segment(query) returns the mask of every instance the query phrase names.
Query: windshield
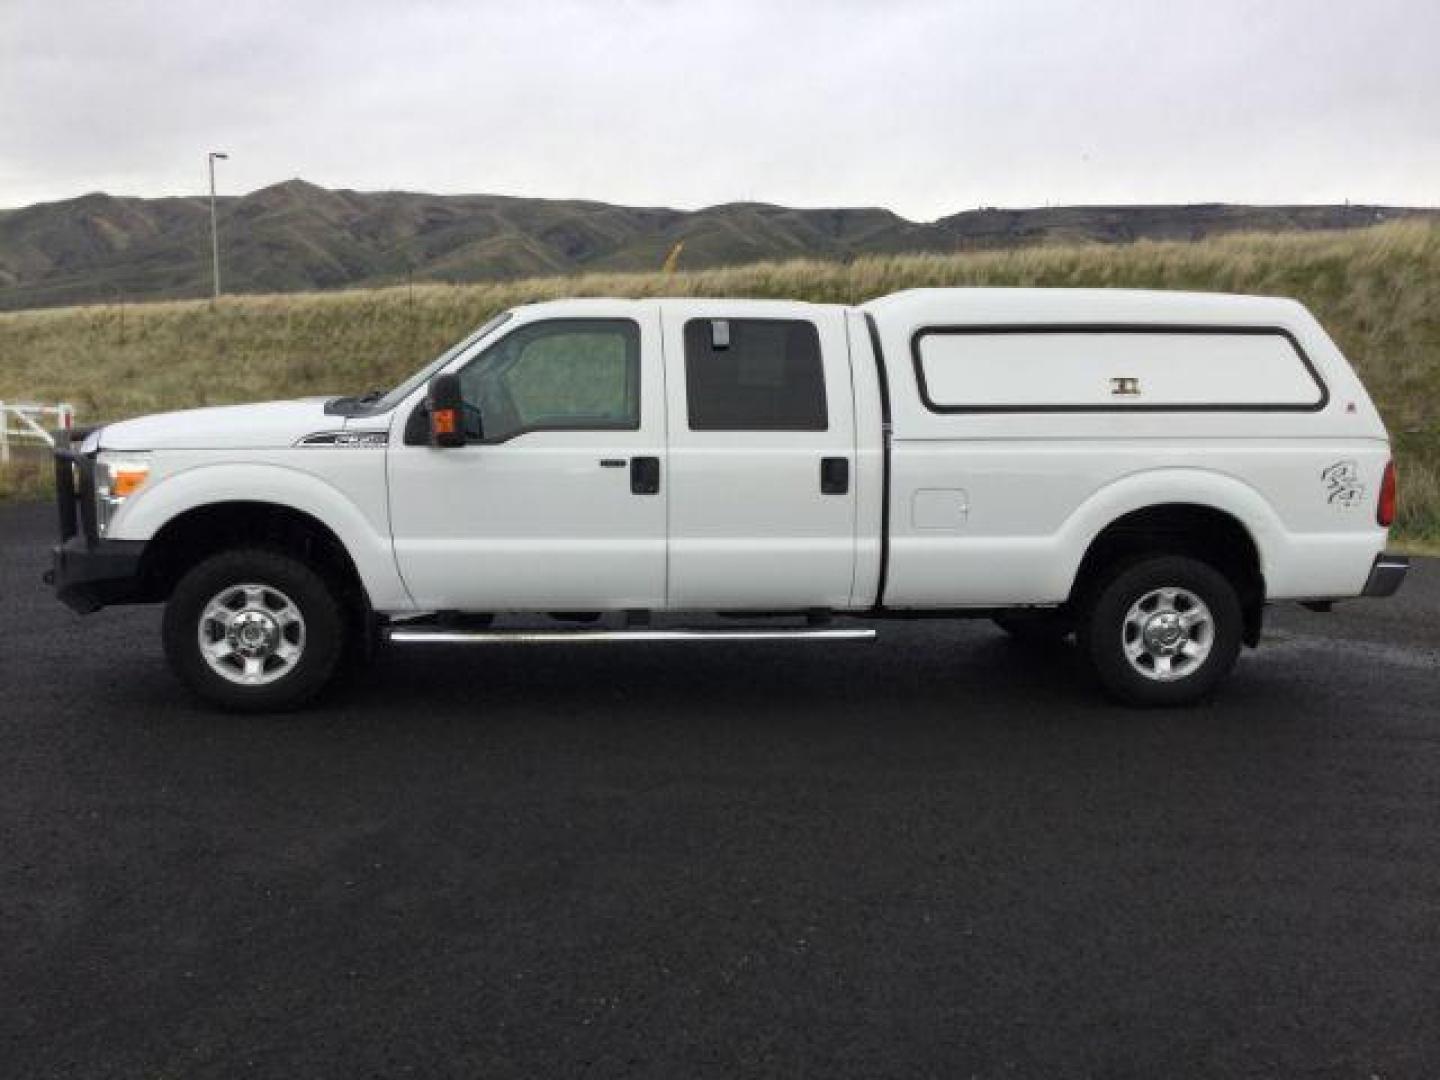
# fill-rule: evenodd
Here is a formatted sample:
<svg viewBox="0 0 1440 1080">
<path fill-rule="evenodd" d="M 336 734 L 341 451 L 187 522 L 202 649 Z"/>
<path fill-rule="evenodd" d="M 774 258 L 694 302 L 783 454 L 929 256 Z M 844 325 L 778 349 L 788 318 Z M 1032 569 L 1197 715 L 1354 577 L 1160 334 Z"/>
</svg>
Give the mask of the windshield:
<svg viewBox="0 0 1440 1080">
<path fill-rule="evenodd" d="M 380 397 L 371 407 L 374 413 L 381 413 L 394 408 L 413 392 L 426 382 L 456 356 L 492 332 L 510 318 L 512 313 L 506 310 L 493 317 L 472 334 L 449 349 L 397 386 Z"/>
</svg>

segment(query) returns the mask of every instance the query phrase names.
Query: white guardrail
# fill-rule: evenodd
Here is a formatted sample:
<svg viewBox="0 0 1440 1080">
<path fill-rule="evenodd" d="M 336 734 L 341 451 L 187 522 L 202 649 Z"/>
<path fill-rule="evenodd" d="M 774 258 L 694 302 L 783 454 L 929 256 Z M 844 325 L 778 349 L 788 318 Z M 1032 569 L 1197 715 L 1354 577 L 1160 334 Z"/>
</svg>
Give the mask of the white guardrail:
<svg viewBox="0 0 1440 1080">
<path fill-rule="evenodd" d="M 54 439 L 50 433 L 51 429 L 71 430 L 74 426 L 74 407 L 68 403 L 46 404 L 0 401 L 0 464 L 8 464 L 11 460 L 13 447 L 54 448 Z M 54 421 L 47 426 L 44 421 L 52 417 Z"/>
</svg>

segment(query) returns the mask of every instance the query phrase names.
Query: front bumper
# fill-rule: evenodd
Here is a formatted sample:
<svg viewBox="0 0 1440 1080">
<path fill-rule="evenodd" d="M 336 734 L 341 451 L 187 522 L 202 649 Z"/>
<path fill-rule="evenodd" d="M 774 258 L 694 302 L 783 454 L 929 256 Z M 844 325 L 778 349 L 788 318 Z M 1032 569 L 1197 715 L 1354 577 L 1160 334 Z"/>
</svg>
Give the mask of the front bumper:
<svg viewBox="0 0 1440 1080">
<path fill-rule="evenodd" d="M 51 549 L 52 568 L 44 574 L 44 580 L 55 588 L 58 599 L 82 615 L 106 605 L 137 600 L 141 594 L 140 562 L 145 542 L 99 539 L 95 511 L 94 457 L 73 450 L 73 440 L 83 439 L 90 429 L 56 433 L 55 468 L 61 544 Z"/>
<path fill-rule="evenodd" d="M 43 578 L 56 589 L 57 598 L 78 613 L 87 614 L 109 604 L 133 602 L 141 597 L 140 565 L 144 541 L 106 540 L 89 544 L 83 536 L 74 536 L 52 549 L 52 567 Z"/>
<path fill-rule="evenodd" d="M 1361 595 L 1367 597 L 1389 597 L 1399 589 L 1408 571 L 1410 564 L 1409 559 L 1405 556 L 1382 553 L 1376 556 Z"/>
</svg>

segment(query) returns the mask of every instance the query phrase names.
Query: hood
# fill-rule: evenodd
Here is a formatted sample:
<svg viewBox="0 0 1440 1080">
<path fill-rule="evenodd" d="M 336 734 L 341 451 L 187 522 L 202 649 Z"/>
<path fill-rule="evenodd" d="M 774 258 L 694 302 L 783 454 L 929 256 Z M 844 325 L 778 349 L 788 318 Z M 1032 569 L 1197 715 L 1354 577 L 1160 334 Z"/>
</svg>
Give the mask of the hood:
<svg viewBox="0 0 1440 1080">
<path fill-rule="evenodd" d="M 326 397 L 309 399 L 206 408 L 151 415 L 105 425 L 100 433 L 100 448 L 139 451 L 173 449 L 264 449 L 290 447 L 307 434 L 344 429 L 344 418 L 325 414 Z"/>
</svg>

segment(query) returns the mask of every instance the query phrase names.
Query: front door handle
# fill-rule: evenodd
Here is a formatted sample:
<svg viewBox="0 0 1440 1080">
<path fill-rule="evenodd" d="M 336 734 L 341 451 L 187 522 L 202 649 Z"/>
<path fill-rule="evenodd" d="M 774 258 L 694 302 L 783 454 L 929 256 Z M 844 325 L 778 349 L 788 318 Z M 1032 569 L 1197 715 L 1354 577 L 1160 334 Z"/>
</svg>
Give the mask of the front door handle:
<svg viewBox="0 0 1440 1080">
<path fill-rule="evenodd" d="M 820 481 L 821 492 L 825 494 L 846 494 L 849 489 L 849 459 L 844 457 L 826 457 L 821 460 Z"/>
<path fill-rule="evenodd" d="M 660 489 L 660 461 L 658 457 L 649 456 L 631 457 L 630 464 L 630 484 L 632 493 L 645 495 L 658 493 Z"/>
</svg>

